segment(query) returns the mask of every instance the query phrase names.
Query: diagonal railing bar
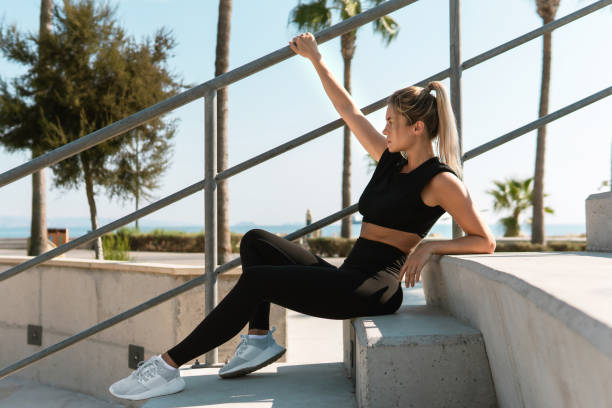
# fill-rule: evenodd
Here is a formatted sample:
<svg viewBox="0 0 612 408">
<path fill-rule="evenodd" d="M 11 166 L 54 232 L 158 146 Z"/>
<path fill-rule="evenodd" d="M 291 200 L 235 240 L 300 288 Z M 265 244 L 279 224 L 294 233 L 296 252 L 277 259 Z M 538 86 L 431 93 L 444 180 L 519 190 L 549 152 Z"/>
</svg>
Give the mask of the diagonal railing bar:
<svg viewBox="0 0 612 408">
<path fill-rule="evenodd" d="M 337 119 L 287 142 L 249 159 L 218 173 L 215 178 L 217 181 L 231 177 L 239 173 L 299 146 L 341 127 L 345 124 L 344 119 Z M 368 105 L 361 109 L 362 113 L 367 115 L 380 109 L 387 105 L 388 96 Z M 413 84 L 417 86 L 422 86 L 431 81 L 438 80 L 442 80 L 448 77 L 449 73 L 449 68 Z"/>
<path fill-rule="evenodd" d="M 278 50 L 218 76 L 197 86 L 129 116 L 103 128 L 95 131 L 74 141 L 5 172 L 0 175 L 0 188 L 12 182 L 81 152 L 126 132 L 155 118 L 202 97 L 211 90 L 222 88 L 274 65 L 296 55 L 288 45 Z M 389 0 L 357 15 L 316 33 L 315 37 L 319 43 L 323 43 L 357 28 L 374 20 L 413 3 L 418 0 Z"/>
<path fill-rule="evenodd" d="M 469 151 L 464 154 L 464 160 L 468 160 L 473 158 L 505 143 L 540 127 L 543 125 L 553 121 L 606 97 L 612 95 L 612 85 L 585 98 L 540 118 L 528 124 L 514 130 L 491 141 L 481 145 Z"/>
<path fill-rule="evenodd" d="M 470 68 L 525 43 L 542 35 L 565 25 L 575 20 L 585 16 L 611 4 L 612 0 L 600 0 L 574 12 L 544 25 L 523 35 L 494 48 L 480 54 L 463 62 L 461 66 L 463 70 Z"/>
<path fill-rule="evenodd" d="M 204 188 L 205 179 L 160 200 L 155 202 L 89 233 L 29 260 L 0 273 L 0 282 L 26 270 L 64 253 L 78 246 L 92 241 L 98 237 L 103 235 L 151 213 L 174 203 Z M 294 139 L 289 142 L 230 168 L 221 173 L 222 177 L 217 176 L 216 179 L 227 178 L 287 151 L 342 126 L 344 121 L 339 119 L 311 132 Z M 364 114 L 368 114 L 386 105 L 386 97 L 363 108 Z M 448 76 L 448 69 L 414 84 L 419 85 L 434 80 L 439 80 Z"/>
<path fill-rule="evenodd" d="M 101 236 L 133 221 L 147 215 L 176 202 L 203 189 L 205 181 L 204 179 L 175 193 L 157 201 L 130 214 L 112 222 L 49 251 L 35 257 L 6 271 L 0 273 L 0 282 L 26 270 L 64 253 L 80 245 L 88 243 Z"/>
<path fill-rule="evenodd" d="M 97 333 L 151 308 L 163 302 L 181 294 L 195 287 L 205 283 L 207 279 L 207 274 L 205 271 L 202 275 L 146 301 L 136 306 L 95 325 L 79 333 L 61 341 L 23 359 L 4 368 L 0 369 L 0 379 L 29 366 L 40 360 L 60 351 Z M 358 202 L 310 225 L 295 231 L 285 237 L 290 240 L 296 239 L 318 229 L 337 221 L 358 210 Z M 232 269 L 240 264 L 240 256 L 219 267 L 213 272 L 218 274 Z"/>
</svg>

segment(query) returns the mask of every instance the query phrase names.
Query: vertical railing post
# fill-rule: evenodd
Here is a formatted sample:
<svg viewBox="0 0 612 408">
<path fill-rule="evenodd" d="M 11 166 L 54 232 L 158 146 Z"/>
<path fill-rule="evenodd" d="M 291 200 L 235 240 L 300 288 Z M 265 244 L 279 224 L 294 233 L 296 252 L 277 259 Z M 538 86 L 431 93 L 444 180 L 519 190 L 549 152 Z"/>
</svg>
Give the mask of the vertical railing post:
<svg viewBox="0 0 612 408">
<path fill-rule="evenodd" d="M 450 73 L 451 95 L 451 102 L 455 116 L 457 126 L 459 155 L 462 168 L 463 168 L 462 120 L 461 95 L 461 52 L 460 29 L 460 0 L 449 0 L 449 15 L 450 25 L 449 29 L 450 41 Z M 452 221 L 452 231 L 453 239 L 464 236 L 464 233 L 454 219 Z"/>
<path fill-rule="evenodd" d="M 205 315 L 207 315 L 213 310 L 217 303 L 218 294 L 217 287 L 217 276 L 216 272 L 217 264 L 217 191 L 216 187 L 217 161 L 217 150 L 216 146 L 217 138 L 216 131 L 217 127 L 216 120 L 216 88 L 205 94 L 205 154 L 205 192 L 204 196 L 205 210 L 205 271 L 206 275 L 205 292 Z M 216 348 L 206 353 L 205 362 L 208 366 L 218 362 L 218 349 Z"/>
</svg>

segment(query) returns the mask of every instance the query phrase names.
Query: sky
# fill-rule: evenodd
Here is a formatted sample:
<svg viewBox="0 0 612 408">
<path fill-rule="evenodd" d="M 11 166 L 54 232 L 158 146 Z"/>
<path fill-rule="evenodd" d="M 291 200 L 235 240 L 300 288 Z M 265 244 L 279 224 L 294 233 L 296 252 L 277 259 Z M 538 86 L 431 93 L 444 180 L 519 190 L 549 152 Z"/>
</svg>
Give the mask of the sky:
<svg viewBox="0 0 612 408">
<path fill-rule="evenodd" d="M 342 131 L 337 130 L 230 178 L 230 225 L 246 222 L 268 225 L 302 223 L 309 208 L 315 221 L 341 209 Z M 230 167 L 338 118 L 310 62 L 297 56 L 229 86 L 229 163 Z M 386 48 L 369 24 L 357 32 L 357 45 L 352 67 L 352 96 L 360 108 L 449 67 L 448 0 L 421 0 L 390 15 L 400 24 L 399 37 Z M 555 214 L 546 214 L 546 224 L 585 224 L 585 198 L 604 191 L 602 182 L 611 178 L 612 98 L 608 97 L 548 125 L 545 166 L 545 205 L 554 209 Z M 542 39 L 538 38 L 466 71 L 462 74 L 463 146 L 464 153 L 538 118 Z M 117 19 L 129 34 L 140 40 L 163 26 L 171 30 L 177 42 L 168 66 L 187 83 L 198 84 L 213 78 L 218 1 L 112 0 L 117 6 Z M 612 33 L 612 7 L 607 7 L 553 32 L 550 113 L 612 85 L 612 54 L 609 43 Z M 461 7 L 461 60 L 466 60 L 542 25 L 535 8 L 535 0 L 487 1 L 463 0 Z M 286 46 L 298 30 L 287 25 L 289 13 L 298 1 L 266 1 L 234 0 L 231 25 L 230 70 Z M 493 211 L 493 197 L 485 191 L 494 188 L 493 180 L 533 177 L 537 134 L 532 132 L 464 163 L 464 183 L 486 223 L 493 224 L 509 213 Z M 204 178 L 204 159 L 203 101 L 197 100 L 174 111 L 166 117 L 179 119 L 170 166 L 153 194 L 158 200 Z M 52 171 L 47 169 L 47 218 L 90 216 L 84 186 L 77 190 L 60 190 L 52 185 Z M 141 219 L 159 225 L 204 225 L 203 191 Z M 23 225 L 29 225 L 31 210 L 31 179 L 30 175 L 0 189 L 0 216 L 23 217 Z M 0 22 L 17 25 L 21 31 L 38 32 L 40 0 L 0 0 Z M 351 202 L 356 203 L 372 174 L 365 149 L 352 137 Z M 134 211 L 134 202 L 109 201 L 103 189 L 95 190 L 99 217 L 116 219 Z M 341 81 L 343 69 L 339 37 L 320 45 L 321 54 L 337 79 Z M 29 160 L 30 152 L 9 153 L 0 145 L 0 174 Z M 5 81 L 23 73 L 24 69 L 0 56 L 0 75 Z M 583 0 L 562 0 L 557 19 L 591 3 Z M 384 129 L 384 109 L 367 116 L 376 128 Z M 523 213 L 521 223 L 531 216 L 531 210 Z M 451 222 L 447 215 L 438 222 Z"/>
</svg>

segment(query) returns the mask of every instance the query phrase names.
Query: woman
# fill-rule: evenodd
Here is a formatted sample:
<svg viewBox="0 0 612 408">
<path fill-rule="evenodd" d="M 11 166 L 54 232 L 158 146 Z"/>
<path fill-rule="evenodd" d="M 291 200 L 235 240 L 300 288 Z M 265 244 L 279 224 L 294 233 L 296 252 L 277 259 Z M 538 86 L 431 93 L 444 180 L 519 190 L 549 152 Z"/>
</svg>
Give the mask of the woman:
<svg viewBox="0 0 612 408">
<path fill-rule="evenodd" d="M 178 392 L 186 386 L 177 367 L 232 339 L 249 322 L 249 335 L 244 335 L 233 359 L 218 372 L 222 378 L 234 377 L 252 372 L 279 359 L 285 351 L 271 336 L 275 328 L 268 330 L 270 302 L 306 314 L 327 319 L 341 319 L 394 313 L 402 303 L 401 282 L 405 275 L 406 288 L 419 281 L 421 269 L 433 254 L 493 253 L 496 242 L 489 228 L 480 217 L 462 181 L 454 117 L 444 88 L 440 82 L 431 82 L 424 88 L 412 86 L 395 92 L 389 99 L 386 115 L 386 125 L 381 135 L 363 115 L 346 91 L 336 80 L 323 62 L 313 35 L 305 32 L 288 43 L 292 50 L 312 62 L 332 103 L 360 142 L 378 164 L 359 201 L 359 210 L 363 217 L 360 235 L 344 263 L 338 268 L 292 242 L 260 229 L 249 230 L 241 239 L 240 250 L 243 273 L 234 287 L 199 325 L 181 342 L 163 354 L 151 357 L 128 377 L 113 384 L 108 390 L 115 396 L 135 400 Z M 453 240 L 418 244 L 444 212 L 451 214 L 467 235 Z M 437 137 L 442 163 L 434 153 L 432 143 Z"/>
</svg>

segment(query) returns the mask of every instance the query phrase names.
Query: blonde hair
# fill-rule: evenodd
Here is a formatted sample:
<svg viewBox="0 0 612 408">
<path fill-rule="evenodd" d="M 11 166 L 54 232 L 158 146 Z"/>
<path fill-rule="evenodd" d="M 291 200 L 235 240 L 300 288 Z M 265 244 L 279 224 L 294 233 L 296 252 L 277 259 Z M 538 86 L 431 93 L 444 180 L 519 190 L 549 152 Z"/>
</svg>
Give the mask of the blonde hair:
<svg viewBox="0 0 612 408">
<path fill-rule="evenodd" d="M 406 118 L 408 126 L 419 120 L 424 123 L 429 135 L 429 140 L 437 140 L 440 160 L 454 170 L 460 179 L 463 179 L 463 171 L 459 154 L 458 136 L 455 118 L 446 89 L 440 81 L 431 81 L 424 87 L 412 86 L 398 90 L 389 97 L 388 104 L 398 113 L 402 114 Z M 431 90 L 436 91 L 436 96 L 430 94 Z M 406 154 L 402 152 L 403 157 Z"/>
</svg>

